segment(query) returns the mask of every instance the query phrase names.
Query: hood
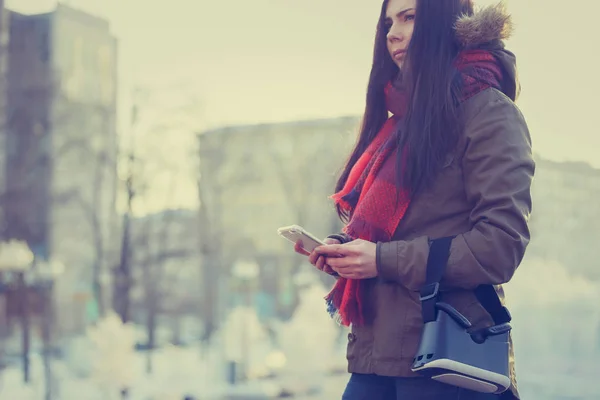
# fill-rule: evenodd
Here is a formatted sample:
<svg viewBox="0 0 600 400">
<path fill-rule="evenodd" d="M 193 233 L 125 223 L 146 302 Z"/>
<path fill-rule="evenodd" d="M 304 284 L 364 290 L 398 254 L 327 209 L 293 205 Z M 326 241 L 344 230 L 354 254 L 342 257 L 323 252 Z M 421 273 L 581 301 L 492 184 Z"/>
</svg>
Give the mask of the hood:
<svg viewBox="0 0 600 400">
<path fill-rule="evenodd" d="M 513 31 L 513 25 L 511 17 L 507 10 L 504 1 L 497 4 L 482 8 L 478 10 L 472 15 L 465 15 L 459 18 L 455 25 L 456 38 L 463 49 L 484 49 L 490 51 L 495 57 L 504 70 L 502 86 L 504 94 L 514 101 L 517 99 L 520 89 L 516 65 L 516 58 L 513 53 L 505 49 L 504 40 L 509 39 Z"/>
<path fill-rule="evenodd" d="M 464 48 L 468 49 L 477 48 L 495 41 L 504 40 L 508 39 L 512 35 L 513 27 L 511 17 L 508 13 L 504 1 L 500 3 L 477 10 L 473 15 L 465 15 L 459 18 L 455 25 L 456 37 L 458 41 Z"/>
</svg>

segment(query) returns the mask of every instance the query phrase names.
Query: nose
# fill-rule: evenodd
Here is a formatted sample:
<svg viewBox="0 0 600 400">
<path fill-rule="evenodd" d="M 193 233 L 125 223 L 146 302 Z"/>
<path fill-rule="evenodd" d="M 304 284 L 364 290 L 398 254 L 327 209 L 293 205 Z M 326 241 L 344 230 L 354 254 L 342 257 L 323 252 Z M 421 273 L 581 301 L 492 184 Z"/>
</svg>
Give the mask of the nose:
<svg viewBox="0 0 600 400">
<path fill-rule="evenodd" d="M 388 40 L 394 42 L 400 41 L 400 42 L 404 40 L 405 36 L 401 28 L 399 28 L 397 24 L 394 24 L 389 30 L 387 37 Z"/>
</svg>

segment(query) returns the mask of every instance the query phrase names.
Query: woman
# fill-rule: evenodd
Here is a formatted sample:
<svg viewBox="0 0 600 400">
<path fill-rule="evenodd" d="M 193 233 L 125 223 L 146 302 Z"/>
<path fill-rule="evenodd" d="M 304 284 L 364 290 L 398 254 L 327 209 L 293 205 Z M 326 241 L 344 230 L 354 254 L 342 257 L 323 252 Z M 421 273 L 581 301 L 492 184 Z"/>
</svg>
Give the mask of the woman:
<svg viewBox="0 0 600 400">
<path fill-rule="evenodd" d="M 450 259 L 442 282 L 444 299 L 462 313 L 477 327 L 491 326 L 494 322 L 477 300 L 472 289 L 483 284 L 499 285 L 509 281 L 522 259 L 529 240 L 528 217 L 531 210 L 530 187 L 534 172 L 530 136 L 524 119 L 514 103 L 518 90 L 514 55 L 505 50 L 502 42 L 510 33 L 510 20 L 501 4 L 474 12 L 471 0 L 385 0 L 379 21 L 362 127 L 357 143 L 339 179 L 333 199 L 346 226 L 343 234 L 329 236 L 325 244 L 309 255 L 297 244 L 296 251 L 306 255 L 317 268 L 340 277 L 328 299 L 331 310 L 344 325 L 351 325 L 347 355 L 351 377 L 343 398 L 348 400 L 409 399 L 473 399 L 518 398 L 512 353 L 510 367 L 513 387 L 500 396 L 477 393 L 417 376 L 410 370 L 423 328 L 419 291 L 424 282 L 430 239 L 453 236 Z"/>
</svg>

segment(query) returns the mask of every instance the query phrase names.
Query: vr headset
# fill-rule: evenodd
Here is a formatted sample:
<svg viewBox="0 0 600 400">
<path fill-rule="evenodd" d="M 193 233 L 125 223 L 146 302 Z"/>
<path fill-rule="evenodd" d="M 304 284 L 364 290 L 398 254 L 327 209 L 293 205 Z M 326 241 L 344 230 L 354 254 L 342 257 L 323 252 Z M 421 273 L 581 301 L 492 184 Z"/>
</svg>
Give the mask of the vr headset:
<svg viewBox="0 0 600 400">
<path fill-rule="evenodd" d="M 490 285 L 482 285 L 474 290 L 479 301 L 494 320 L 494 326 L 474 331 L 469 320 L 449 304 L 439 301 L 439 287 L 449 256 L 452 237 L 433 240 L 431 245 L 427 267 L 426 283 L 420 291 L 423 319 L 425 324 L 419 347 L 412 366 L 412 371 L 424 376 L 444 383 L 482 393 L 499 394 L 509 389 L 511 384 L 509 368 L 509 340 L 511 315 L 502 304 L 494 287 Z"/>
</svg>

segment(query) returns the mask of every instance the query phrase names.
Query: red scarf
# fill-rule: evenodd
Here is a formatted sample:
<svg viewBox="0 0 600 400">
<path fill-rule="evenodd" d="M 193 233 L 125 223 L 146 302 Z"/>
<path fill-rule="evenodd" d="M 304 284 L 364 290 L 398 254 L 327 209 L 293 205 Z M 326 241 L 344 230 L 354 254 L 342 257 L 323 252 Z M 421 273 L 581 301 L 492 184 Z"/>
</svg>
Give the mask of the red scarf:
<svg viewBox="0 0 600 400">
<path fill-rule="evenodd" d="M 343 231 L 353 238 L 376 242 L 387 242 L 391 240 L 410 203 L 408 192 L 396 184 L 396 163 L 398 151 L 393 135 L 398 121 L 405 116 L 407 105 L 406 94 L 389 83 L 385 90 L 387 109 L 394 114 L 385 123 L 375 138 L 354 165 L 342 190 L 332 196 L 333 200 L 352 217 Z M 488 88 L 493 87 L 501 90 L 502 69 L 493 55 L 485 50 L 470 50 L 461 52 L 455 61 L 455 65 L 462 78 L 463 88 L 461 102 Z M 345 279 L 340 277 L 332 290 L 326 298 L 330 315 L 337 317 L 344 326 L 365 324 L 364 312 L 364 280 Z M 402 159 L 406 159 L 405 151 Z"/>
</svg>

